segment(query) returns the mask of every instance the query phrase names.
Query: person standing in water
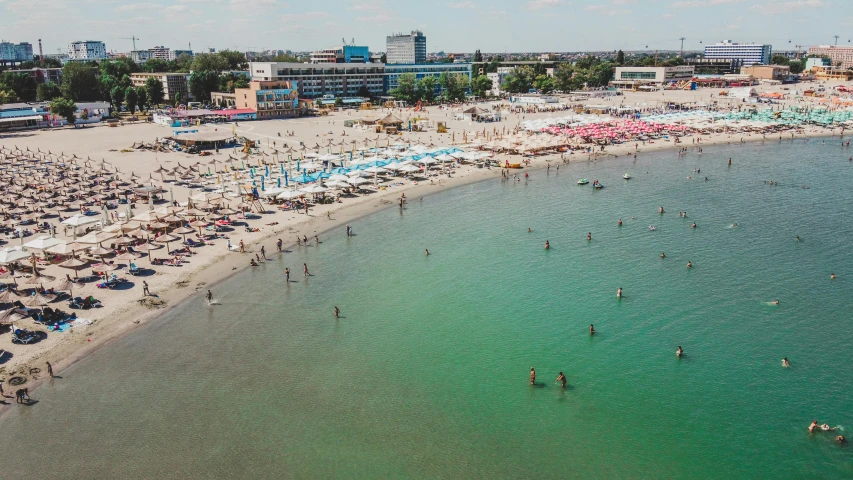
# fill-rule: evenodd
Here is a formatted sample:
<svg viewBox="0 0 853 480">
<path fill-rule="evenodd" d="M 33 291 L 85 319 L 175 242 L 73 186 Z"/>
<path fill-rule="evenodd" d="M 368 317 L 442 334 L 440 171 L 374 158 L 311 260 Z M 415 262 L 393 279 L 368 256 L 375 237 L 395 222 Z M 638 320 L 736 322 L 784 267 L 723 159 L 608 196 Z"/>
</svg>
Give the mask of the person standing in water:
<svg viewBox="0 0 853 480">
<path fill-rule="evenodd" d="M 290 272 L 289 268 L 287 268 L 285 269 L 286 283 L 288 283 L 289 285 L 290 279 Z"/>
<path fill-rule="evenodd" d="M 660 258 L 663 259 L 665 258 L 665 254 L 663 251 L 660 255 Z"/>
<path fill-rule="evenodd" d="M 556 382 L 560 382 L 561 384 L 561 388 L 565 389 L 566 387 L 566 378 L 563 373 L 564 372 L 559 372 L 559 374 L 556 380 Z"/>
<path fill-rule="evenodd" d="M 786 356 L 782 360 L 782 366 L 785 367 L 790 367 L 790 364 Z"/>
<path fill-rule="evenodd" d="M 619 219 L 617 223 L 617 225 L 621 227 L 622 225 L 623 227 L 623 223 L 622 219 Z"/>
<path fill-rule="evenodd" d="M 679 359 L 683 354 L 683 350 L 681 346 L 678 346 L 676 354 Z"/>
<path fill-rule="evenodd" d="M 622 287 L 619 287 L 617 291 L 617 298 L 621 299 L 622 297 Z"/>
<path fill-rule="evenodd" d="M 430 254 L 428 249 L 425 249 L 425 256 L 429 256 Z"/>
<path fill-rule="evenodd" d="M 589 241 L 591 241 L 591 232 L 588 232 L 587 239 Z"/>
<path fill-rule="evenodd" d="M 686 268 L 692 268 L 692 264 L 691 261 L 688 260 Z"/>
<path fill-rule="evenodd" d="M 266 260 L 267 259 L 265 253 L 265 247 L 263 246 L 261 246 L 260 251 L 261 256 Z"/>
<path fill-rule="evenodd" d="M 334 315 L 336 319 L 340 318 L 340 310 L 336 305 L 334 308 Z"/>
<path fill-rule="evenodd" d="M 282 250 L 283 241 L 279 238 L 276 243 L 278 252 L 281 252 Z"/>
<path fill-rule="evenodd" d="M 531 367 L 530 374 L 530 385 L 534 385 L 535 383 L 536 374 L 535 373 L 534 367 Z"/>
<path fill-rule="evenodd" d="M 591 335 L 593 335 L 595 334 L 595 330 L 593 324 L 590 324 L 589 331 Z"/>
<path fill-rule="evenodd" d="M 208 290 L 206 296 L 207 301 L 209 305 L 211 304 L 212 300 L 212 294 L 211 290 Z"/>
<path fill-rule="evenodd" d="M 547 250 L 550 248 L 550 244 L 548 240 L 546 240 L 544 248 Z"/>
</svg>

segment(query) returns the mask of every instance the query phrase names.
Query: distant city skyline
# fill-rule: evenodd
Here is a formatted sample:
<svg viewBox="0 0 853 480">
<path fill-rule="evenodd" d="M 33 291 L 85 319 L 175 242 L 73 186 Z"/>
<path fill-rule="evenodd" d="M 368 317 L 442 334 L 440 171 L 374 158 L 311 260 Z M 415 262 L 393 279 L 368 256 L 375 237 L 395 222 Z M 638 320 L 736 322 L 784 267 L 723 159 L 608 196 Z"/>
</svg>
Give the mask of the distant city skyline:
<svg viewBox="0 0 853 480">
<path fill-rule="evenodd" d="M 308 51 L 340 45 L 342 37 L 368 47 L 373 51 L 384 51 L 386 35 L 420 29 L 428 37 L 427 50 L 451 52 L 552 52 L 598 50 L 677 50 L 682 46 L 678 38 L 685 37 L 684 50 L 701 50 L 705 44 L 723 41 L 770 43 L 775 51 L 797 49 L 796 45 L 834 44 L 839 34 L 838 45 L 852 45 L 853 34 L 845 33 L 853 24 L 853 4 L 836 0 L 455 0 L 401 5 L 381 0 L 329 0 L 321 5 L 283 0 L 156 0 L 149 2 L 105 0 L 0 0 L 0 17 L 4 18 L 3 41 L 32 43 L 36 54 L 38 37 L 42 38 L 45 54 L 65 53 L 69 43 L 78 40 L 102 40 L 108 51 L 131 52 L 135 34 L 137 50 L 162 45 L 175 49 L 187 49 L 191 42 L 193 51 L 204 52 L 209 48 L 254 51 L 273 49 Z"/>
</svg>

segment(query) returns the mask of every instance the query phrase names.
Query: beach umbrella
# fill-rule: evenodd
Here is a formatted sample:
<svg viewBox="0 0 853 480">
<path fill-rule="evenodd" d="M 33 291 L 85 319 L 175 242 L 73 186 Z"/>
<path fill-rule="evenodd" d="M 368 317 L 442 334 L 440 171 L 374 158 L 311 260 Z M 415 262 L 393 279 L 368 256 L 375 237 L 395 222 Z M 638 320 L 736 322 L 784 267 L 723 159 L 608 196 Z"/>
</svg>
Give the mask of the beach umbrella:
<svg viewBox="0 0 853 480">
<path fill-rule="evenodd" d="M 13 303 L 22 297 L 10 288 L 8 288 L 1 293 L 0 294 L 0 303 Z"/>
<path fill-rule="evenodd" d="M 0 324 L 12 324 L 23 317 L 19 314 L 15 313 L 15 307 L 7 310 L 0 312 Z"/>
<path fill-rule="evenodd" d="M 24 247 L 31 250 L 44 250 L 57 245 L 64 244 L 65 242 L 52 237 L 48 235 L 43 235 L 25 244 L 24 243 Z"/>
<path fill-rule="evenodd" d="M 169 247 L 169 243 L 172 242 L 179 240 L 178 237 L 168 234 L 167 235 L 163 235 L 155 239 L 154 241 L 158 243 L 163 243 L 165 244 L 167 249 L 167 253 L 169 253 L 170 252 Z"/>
<path fill-rule="evenodd" d="M 84 260 L 75 257 L 58 264 L 60 267 L 73 269 L 75 272 L 75 278 L 79 277 L 78 276 L 78 272 L 80 269 L 88 264 L 88 262 Z"/>
<path fill-rule="evenodd" d="M 121 254 L 120 254 L 113 258 L 116 260 L 123 261 L 128 261 L 128 268 L 130 268 L 130 265 L 132 261 L 137 259 L 140 255 L 130 252 L 125 252 Z"/>
<path fill-rule="evenodd" d="M 50 298 L 36 291 L 36 294 L 25 298 L 22 302 L 22 304 L 28 307 L 43 308 L 46 304 L 52 300 Z"/>
<path fill-rule="evenodd" d="M 17 249 L 6 249 L 0 250 L 0 264 L 6 264 L 15 262 L 30 257 L 30 253 L 21 250 Z"/>
<path fill-rule="evenodd" d="M 176 229 L 171 232 L 173 234 L 182 235 L 184 244 L 186 241 L 186 235 L 189 234 L 193 233 L 196 231 L 194 229 L 185 227 L 181 227 Z"/>
<path fill-rule="evenodd" d="M 276 199 L 288 200 L 304 196 L 305 194 L 301 192 L 293 190 L 289 190 L 289 191 L 282 192 L 281 194 L 277 195 Z"/>
</svg>

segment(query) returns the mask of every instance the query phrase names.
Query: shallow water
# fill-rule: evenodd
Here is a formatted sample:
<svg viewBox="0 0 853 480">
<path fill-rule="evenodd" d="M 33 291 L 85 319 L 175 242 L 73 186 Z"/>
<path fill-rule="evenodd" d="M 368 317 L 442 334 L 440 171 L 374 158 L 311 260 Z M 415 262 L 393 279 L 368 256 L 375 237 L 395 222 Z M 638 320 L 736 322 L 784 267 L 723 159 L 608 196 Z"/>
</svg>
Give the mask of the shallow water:
<svg viewBox="0 0 853 480">
<path fill-rule="evenodd" d="M 812 419 L 851 429 L 849 347 L 852 330 L 847 305 L 853 274 L 850 252 L 852 165 L 846 160 L 853 152 L 816 141 L 712 148 L 680 158 L 673 152 L 566 166 L 535 172 L 522 183 L 490 181 L 411 201 L 403 213 L 395 207 L 353 223 L 355 238 L 334 231 L 317 247 L 302 247 L 214 287 L 222 305 L 208 307 L 202 295 L 71 367 L 35 393 L 38 405 L 16 408 L 0 422 L 5 477 L 36 474 L 37 478 L 419 478 L 853 478 L 852 449 L 834 445 L 831 435 L 805 432 Z M 602 191 L 575 185 L 579 177 L 602 180 Z M 569 378 L 566 391 L 553 382 L 560 370 Z M 531 365 L 538 373 L 536 387 L 527 385 Z M 306 261 L 314 276 L 303 279 L 300 266 Z M 283 280 L 285 266 L 295 273 L 289 286 Z M 334 305 L 341 307 L 343 319 L 333 319 Z M 674 356 L 678 344 L 686 350 L 682 360 Z M 779 366 L 786 355 L 793 367 Z"/>
</svg>

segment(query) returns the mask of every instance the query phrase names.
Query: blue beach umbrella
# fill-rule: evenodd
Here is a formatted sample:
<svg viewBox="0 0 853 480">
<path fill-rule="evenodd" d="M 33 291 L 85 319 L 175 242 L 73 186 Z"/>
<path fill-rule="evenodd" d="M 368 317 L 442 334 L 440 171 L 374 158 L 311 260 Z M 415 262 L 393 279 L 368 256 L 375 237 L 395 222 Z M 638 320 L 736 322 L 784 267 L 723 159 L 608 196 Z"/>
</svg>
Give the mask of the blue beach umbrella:
<svg viewBox="0 0 853 480">
<path fill-rule="evenodd" d="M 263 176 L 261 176 L 260 187 L 261 185 L 261 191 L 264 191 L 265 189 L 265 177 Z"/>
<path fill-rule="evenodd" d="M 285 181 L 285 187 L 289 186 L 288 178 L 288 173 L 286 172 L 284 173 Z"/>
<path fill-rule="evenodd" d="M 282 163 L 280 163 L 280 172 L 283 176 L 285 173 L 285 171 Z"/>
<path fill-rule="evenodd" d="M 277 178 L 277 187 L 280 188 L 281 188 L 281 177 Z"/>
<path fill-rule="evenodd" d="M 267 177 L 270 175 L 270 170 L 268 165 L 266 165 L 265 168 L 265 173 Z"/>
</svg>

